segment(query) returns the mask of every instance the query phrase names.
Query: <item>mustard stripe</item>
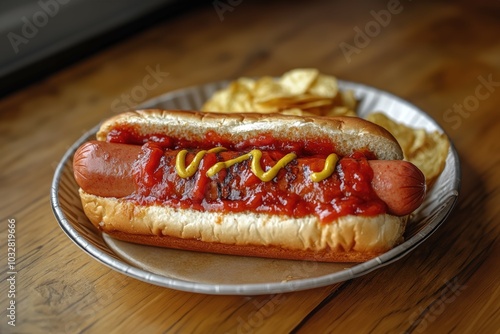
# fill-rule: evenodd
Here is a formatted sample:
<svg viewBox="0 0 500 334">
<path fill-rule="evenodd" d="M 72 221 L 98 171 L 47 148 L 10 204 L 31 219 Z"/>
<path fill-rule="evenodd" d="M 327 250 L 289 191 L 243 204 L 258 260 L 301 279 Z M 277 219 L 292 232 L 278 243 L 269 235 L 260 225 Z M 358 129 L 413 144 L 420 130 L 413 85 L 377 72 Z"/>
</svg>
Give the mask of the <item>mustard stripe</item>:
<svg viewBox="0 0 500 334">
<path fill-rule="evenodd" d="M 290 153 L 286 155 L 282 158 L 270 169 L 266 173 L 262 170 L 260 162 L 262 155 L 261 151 L 254 149 L 249 154 L 253 155 L 253 158 L 251 166 L 252 172 L 262 181 L 267 182 L 272 180 L 277 174 L 281 168 L 283 168 L 290 162 L 297 157 L 295 153 Z"/>
<path fill-rule="evenodd" d="M 216 147 L 206 151 L 207 150 L 202 150 L 198 152 L 191 163 L 185 168 L 185 158 L 188 152 L 187 150 L 182 150 L 177 154 L 176 159 L 176 170 L 179 176 L 183 178 L 188 178 L 195 174 L 198 169 L 202 159 L 206 153 L 217 153 L 226 149 L 223 147 Z"/>
<path fill-rule="evenodd" d="M 338 156 L 336 154 L 332 153 L 326 158 L 324 167 L 322 171 L 313 173 L 309 176 L 313 182 L 319 182 L 327 178 L 331 175 L 332 175 L 335 169 L 336 164 L 338 160 Z"/>
<path fill-rule="evenodd" d="M 221 162 L 218 162 L 208 169 L 206 173 L 207 177 L 212 177 L 224 168 L 228 168 L 236 164 L 252 158 L 251 167 L 252 172 L 262 181 L 267 182 L 272 180 L 278 173 L 280 169 L 284 167 L 298 156 L 294 153 L 289 153 L 282 158 L 272 167 L 265 173 L 261 166 L 262 151 L 255 149 L 236 158 Z M 189 177 L 195 174 L 198 169 L 202 159 L 206 153 L 217 153 L 226 149 L 222 147 L 216 147 L 207 151 L 203 150 L 199 151 L 195 156 L 192 162 L 186 167 L 185 160 L 188 150 L 181 150 L 176 157 L 176 170 L 179 176 L 183 178 Z M 327 178 L 333 174 L 338 159 L 337 155 L 333 153 L 328 156 L 325 161 L 325 166 L 321 172 L 312 173 L 310 177 L 313 182 L 319 182 Z"/>
</svg>

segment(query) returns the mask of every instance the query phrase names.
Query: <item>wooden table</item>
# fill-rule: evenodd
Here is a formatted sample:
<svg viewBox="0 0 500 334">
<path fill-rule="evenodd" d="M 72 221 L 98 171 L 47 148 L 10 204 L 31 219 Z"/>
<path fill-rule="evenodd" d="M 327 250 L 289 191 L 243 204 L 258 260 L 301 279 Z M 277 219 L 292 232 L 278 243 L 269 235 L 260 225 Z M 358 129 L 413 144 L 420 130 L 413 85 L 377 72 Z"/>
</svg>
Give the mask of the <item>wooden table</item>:
<svg viewBox="0 0 500 334">
<path fill-rule="evenodd" d="M 0 300 L 1 310 L 0 333 L 109 333 L 113 332 L 250 333 L 290 332 L 303 333 L 403 333 L 498 333 L 500 326 L 499 246 L 497 242 L 500 230 L 499 118 L 500 92 L 500 1 L 460 2 L 380 1 L 345 2 L 321 1 L 233 2 L 221 0 L 215 3 L 233 3 L 225 12 L 210 3 L 164 21 L 0 100 L 0 187 L 2 278 Z M 49 202 L 50 185 L 56 165 L 66 150 L 80 135 L 116 110 L 178 88 L 242 76 L 277 75 L 296 67 L 314 67 L 343 79 L 364 83 L 393 93 L 413 103 L 427 112 L 445 129 L 456 146 L 462 165 L 462 186 L 458 204 L 448 220 L 420 247 L 402 260 L 357 279 L 307 291 L 257 296 L 223 296 L 188 293 L 155 286 L 122 275 L 89 257 L 64 234 L 54 217 Z M 9 222 L 15 226 L 16 254 L 15 297 L 9 297 L 7 241 Z M 15 327 L 8 325 L 8 308 L 12 299 L 16 304 Z M 156 75 L 143 90 L 145 77 L 156 71 Z"/>
</svg>

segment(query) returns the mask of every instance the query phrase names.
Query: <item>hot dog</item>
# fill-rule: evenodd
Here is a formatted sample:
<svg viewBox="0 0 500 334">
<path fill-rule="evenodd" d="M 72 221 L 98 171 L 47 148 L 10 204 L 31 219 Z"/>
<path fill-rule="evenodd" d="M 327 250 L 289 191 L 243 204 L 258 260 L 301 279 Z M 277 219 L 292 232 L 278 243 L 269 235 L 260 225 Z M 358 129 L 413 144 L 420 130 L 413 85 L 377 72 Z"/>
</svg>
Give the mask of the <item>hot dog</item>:
<svg viewBox="0 0 500 334">
<path fill-rule="evenodd" d="M 99 196 L 121 198 L 133 195 L 138 191 L 138 186 L 134 179 L 133 171 L 141 152 L 140 145 L 117 144 L 95 141 L 90 141 L 81 146 L 74 155 L 74 173 L 77 182 L 84 191 Z M 413 164 L 400 160 L 385 161 L 381 160 L 368 160 L 368 164 L 373 171 L 371 185 L 376 194 L 387 206 L 387 212 L 399 216 L 407 215 L 415 210 L 419 206 L 424 194 L 420 172 Z M 325 159 L 314 157 L 298 158 L 295 164 L 286 169 L 284 173 L 275 182 L 283 182 L 288 180 L 287 187 L 298 195 L 309 193 L 309 200 L 317 200 L 322 195 L 320 187 L 314 187 L 314 183 L 305 177 L 307 167 L 323 163 Z M 245 192 L 245 186 L 237 182 L 231 189 L 218 178 L 212 178 L 203 193 L 204 197 L 212 201 L 216 201 L 219 197 L 228 198 L 232 191 L 236 191 L 241 194 Z M 167 162 L 163 165 L 164 173 L 175 174 L 175 159 L 181 150 L 169 150 L 163 153 Z M 194 185 L 189 189 L 189 184 L 185 183 L 171 190 L 175 192 L 175 196 L 188 196 L 194 193 Z M 232 151 L 219 154 L 224 161 L 236 158 L 241 152 Z M 225 173 L 239 174 L 236 167 Z M 244 169 L 248 166 L 239 165 L 240 169 Z M 236 177 L 232 174 L 229 178 Z M 199 150 L 192 153 L 196 154 Z"/>
<path fill-rule="evenodd" d="M 421 204 L 425 195 L 425 177 L 413 164 L 402 160 L 401 150 L 393 137 L 382 128 L 357 118 L 311 118 L 277 115 L 204 114 L 199 112 L 147 110 L 119 115 L 103 123 L 95 141 L 86 142 L 74 155 L 74 176 L 79 186 L 84 210 L 93 224 L 113 237 L 128 241 L 152 245 L 228 254 L 326 261 L 364 261 L 390 249 L 401 241 L 408 215 Z"/>
</svg>

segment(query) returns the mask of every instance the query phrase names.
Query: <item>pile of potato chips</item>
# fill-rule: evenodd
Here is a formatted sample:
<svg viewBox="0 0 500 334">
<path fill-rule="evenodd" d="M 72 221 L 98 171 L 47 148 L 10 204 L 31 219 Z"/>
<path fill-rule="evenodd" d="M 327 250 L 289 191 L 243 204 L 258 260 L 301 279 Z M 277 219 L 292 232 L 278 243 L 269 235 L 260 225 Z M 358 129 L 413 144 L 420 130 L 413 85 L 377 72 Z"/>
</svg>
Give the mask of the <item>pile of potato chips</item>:
<svg viewBox="0 0 500 334">
<path fill-rule="evenodd" d="M 258 79 L 242 78 L 230 83 L 227 88 L 216 92 L 203 106 L 201 110 L 211 112 L 243 112 L 278 113 L 294 115 L 355 116 L 357 101 L 354 96 L 354 92 L 350 90 L 340 91 L 335 77 L 322 74 L 316 69 L 295 69 L 283 74 L 279 79 L 267 76 Z"/>
<path fill-rule="evenodd" d="M 358 102 L 355 97 L 354 92 L 350 90 L 340 91 L 335 77 L 322 74 L 316 69 L 293 69 L 276 79 L 268 76 L 259 79 L 241 78 L 230 83 L 227 88 L 217 92 L 203 105 L 202 110 L 208 112 L 238 112 L 278 113 L 302 116 L 318 115 L 323 116 L 358 116 L 356 110 Z M 425 174 L 427 187 L 430 189 L 444 168 L 448 150 L 450 145 L 446 135 L 436 131 L 431 133 L 421 129 L 415 129 L 396 122 L 382 113 L 377 112 L 369 114 L 367 119 L 387 129 L 398 141 L 403 151 L 405 159 L 416 165 Z"/>
</svg>

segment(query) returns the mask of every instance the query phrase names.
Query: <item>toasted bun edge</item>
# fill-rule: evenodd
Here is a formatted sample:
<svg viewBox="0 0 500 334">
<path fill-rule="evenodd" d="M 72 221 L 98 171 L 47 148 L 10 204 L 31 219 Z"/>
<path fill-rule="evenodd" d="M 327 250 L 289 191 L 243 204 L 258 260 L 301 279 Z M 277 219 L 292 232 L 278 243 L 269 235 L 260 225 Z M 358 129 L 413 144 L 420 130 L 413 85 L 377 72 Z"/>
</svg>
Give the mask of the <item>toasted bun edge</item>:
<svg viewBox="0 0 500 334">
<path fill-rule="evenodd" d="M 178 110 L 147 109 L 126 112 L 105 120 L 102 124 L 96 136 L 98 140 L 104 141 L 111 130 L 123 127 L 133 128 L 138 134 L 163 134 L 186 140 L 203 141 L 207 132 L 212 131 L 236 141 L 246 140 L 259 135 L 270 134 L 276 139 L 297 141 L 316 140 L 330 141 L 335 145 L 337 153 L 343 155 L 348 155 L 360 149 L 367 149 L 374 153 L 378 159 L 389 160 L 403 160 L 403 153 L 396 139 L 385 129 L 373 123 L 358 117 L 310 117 L 276 114 L 244 113 L 208 113 L 196 111 Z"/>
</svg>

